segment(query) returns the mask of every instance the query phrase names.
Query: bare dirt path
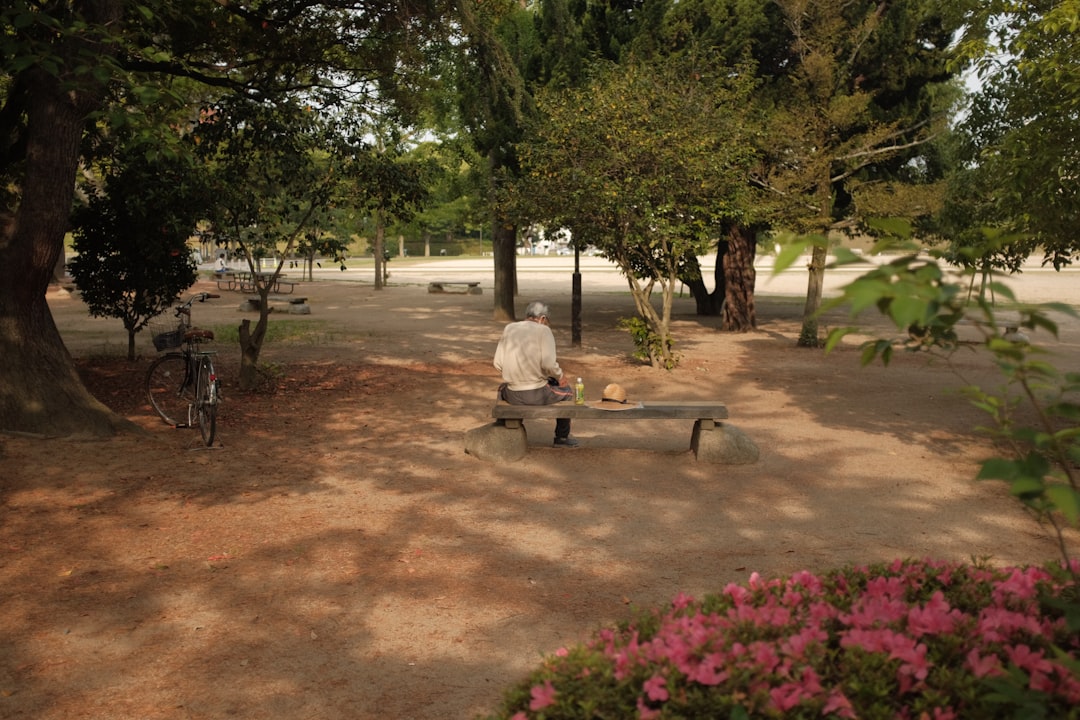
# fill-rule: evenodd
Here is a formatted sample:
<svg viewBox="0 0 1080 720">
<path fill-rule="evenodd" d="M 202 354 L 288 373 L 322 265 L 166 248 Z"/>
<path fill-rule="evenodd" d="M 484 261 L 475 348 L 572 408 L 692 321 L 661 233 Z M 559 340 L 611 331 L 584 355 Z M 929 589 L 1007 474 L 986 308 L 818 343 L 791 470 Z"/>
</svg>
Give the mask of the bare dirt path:
<svg viewBox="0 0 1080 720">
<path fill-rule="evenodd" d="M 994 448 L 971 430 L 985 419 L 953 393 L 962 380 L 997 383 L 989 361 L 964 352 L 953 369 L 924 356 L 899 358 L 891 368 L 860 368 L 854 344 L 828 356 L 794 349 L 800 303 L 785 297 L 761 298 L 757 333 L 724 335 L 681 300 L 676 331 L 684 363 L 672 373 L 655 372 L 630 360 L 630 339 L 613 322 L 633 312 L 628 296 L 606 287 L 586 296 L 582 348 L 569 347 L 569 298 L 534 278 L 522 283 L 523 302 L 542 292 L 553 306 L 563 366 L 593 393 L 616 381 L 637 398 L 719 399 L 762 451 L 758 464 L 734 467 L 698 464 L 687 449 L 691 422 L 575 424 L 580 450 L 550 449 L 550 426 L 530 424 L 530 455 L 512 466 L 489 465 L 463 453 L 463 432 L 487 422 L 497 377 L 489 362 L 502 325 L 491 320 L 491 295 L 429 295 L 418 280 L 377 292 L 363 283 L 320 280 L 302 288 L 313 308 L 310 316 L 274 315 L 289 338 L 269 344 L 263 358 L 273 372 L 272 392 L 244 395 L 228 384 L 236 366 L 233 347 L 220 347 L 226 392 L 216 448 L 203 449 L 194 432 L 172 430 L 154 421 L 138 390 L 150 353 L 136 364 L 114 361 L 127 345 L 115 321 L 89 319 L 77 297 L 49 297 L 64 336 L 99 397 L 148 431 L 104 442 L 0 438 L 0 717 L 51 720 L 102 718 L 468 718 L 494 710 L 503 689 L 555 649 L 682 591 L 699 596 L 756 572 L 772 575 L 904 557 L 991 558 L 997 563 L 1033 563 L 1055 557 L 1054 542 L 996 485 L 973 482 L 978 461 Z M 245 317 L 232 294 L 196 309 L 198 324 L 226 327 Z M 1068 364 L 1080 357 L 1080 333 L 1071 326 L 1055 349 Z"/>
</svg>

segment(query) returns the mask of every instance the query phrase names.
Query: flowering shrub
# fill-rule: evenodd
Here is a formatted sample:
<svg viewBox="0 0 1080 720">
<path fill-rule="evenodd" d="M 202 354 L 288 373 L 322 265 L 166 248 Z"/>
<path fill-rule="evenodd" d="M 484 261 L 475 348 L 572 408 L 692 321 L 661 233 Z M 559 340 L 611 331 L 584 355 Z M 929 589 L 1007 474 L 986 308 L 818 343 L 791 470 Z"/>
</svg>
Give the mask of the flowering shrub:
<svg viewBox="0 0 1080 720">
<path fill-rule="evenodd" d="M 1077 560 L 1070 567 L 998 568 L 924 560 L 837 570 L 820 577 L 802 571 L 785 580 L 763 580 L 754 573 L 745 585 L 733 584 L 699 601 L 679 594 L 668 609 L 646 613 L 633 622 L 599 632 L 588 644 L 560 650 L 507 695 L 501 713 L 491 717 L 524 720 L 577 718 L 887 718 L 942 720 L 965 718 L 1080 718 L 1080 636 L 1077 632 Z"/>
</svg>

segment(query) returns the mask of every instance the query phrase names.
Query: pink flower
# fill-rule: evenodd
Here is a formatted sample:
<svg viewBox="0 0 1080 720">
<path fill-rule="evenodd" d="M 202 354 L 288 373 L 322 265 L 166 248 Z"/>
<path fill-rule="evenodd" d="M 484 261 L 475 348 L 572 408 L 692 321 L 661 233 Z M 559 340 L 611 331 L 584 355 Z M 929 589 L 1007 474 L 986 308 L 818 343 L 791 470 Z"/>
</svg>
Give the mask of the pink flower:
<svg viewBox="0 0 1080 720">
<path fill-rule="evenodd" d="M 809 697 L 799 685 L 795 683 L 785 683 L 777 687 L 772 689 L 769 694 L 774 705 L 782 712 L 786 712 L 796 707 L 805 698 Z"/>
<path fill-rule="evenodd" d="M 814 595 L 820 594 L 822 590 L 822 585 L 821 580 L 806 570 L 795 573 L 791 578 L 792 584 L 801 586 Z"/>
<path fill-rule="evenodd" d="M 657 674 L 645 682 L 643 687 L 649 699 L 655 702 L 662 702 L 669 699 L 669 694 L 666 688 L 666 678 L 662 675 Z"/>
<path fill-rule="evenodd" d="M 556 690 L 550 680 L 545 680 L 542 685 L 533 686 L 531 689 L 531 699 L 529 707 L 530 710 L 540 710 L 549 706 L 555 703 Z"/>
<path fill-rule="evenodd" d="M 511 716 L 510 720 L 528 720 L 527 715 L 522 711 L 520 711 Z"/>
<path fill-rule="evenodd" d="M 923 608 L 914 607 L 908 612 L 908 629 L 915 636 L 945 634 L 954 631 L 958 618 L 963 616 L 959 611 L 951 609 L 942 592 L 937 590 Z"/>
<path fill-rule="evenodd" d="M 1001 604 L 1007 596 L 1022 600 L 1030 600 L 1035 598 L 1037 582 L 1049 580 L 1049 576 L 1046 572 L 1035 568 L 1024 569 L 1013 568 L 1007 578 L 999 582 L 994 591 L 994 599 Z"/>
<path fill-rule="evenodd" d="M 1043 631 L 1037 619 L 1029 614 L 996 607 L 990 607 L 982 610 L 977 625 L 976 632 L 986 642 L 1007 642 L 1016 631 L 1024 631 L 1038 636 Z"/>
<path fill-rule="evenodd" d="M 977 648 L 971 650 L 966 657 L 965 663 L 975 677 L 980 678 L 988 676 L 998 676 L 1004 674 L 999 658 L 994 655 L 981 656 Z"/>
<path fill-rule="evenodd" d="M 1074 705 L 1080 703 L 1080 682 L 1072 674 L 1058 666 L 1060 682 L 1057 692 L 1069 702 Z"/>
<path fill-rule="evenodd" d="M 869 593 L 871 589 L 868 585 L 868 594 L 853 605 L 850 613 L 840 617 L 841 621 L 850 626 L 868 628 L 892 624 L 905 618 L 907 613 L 907 606 L 902 600 L 890 598 L 888 593 L 874 594 Z M 883 587 L 878 583 L 878 588 Z"/>
<path fill-rule="evenodd" d="M 677 610 L 683 609 L 691 605 L 694 601 L 693 597 L 680 591 L 672 601 L 673 608 Z"/>
<path fill-rule="evenodd" d="M 828 638 L 827 634 L 818 627 L 806 627 L 782 641 L 780 648 L 782 653 L 793 658 L 802 659 L 806 657 L 808 649 L 818 644 L 823 644 Z"/>
<path fill-rule="evenodd" d="M 687 676 L 688 680 L 708 686 L 716 686 L 728 679 L 729 673 L 724 668 L 725 662 L 723 656 L 718 653 L 712 653 L 702 658 L 696 666 L 688 668 L 684 671 Z"/>
<path fill-rule="evenodd" d="M 643 698 L 639 697 L 637 701 L 637 707 L 640 720 L 652 720 L 660 715 L 660 710 L 655 710 L 648 707 Z"/>
<path fill-rule="evenodd" d="M 878 630 L 874 630 L 852 629 L 843 634 L 840 641 L 841 647 L 845 648 L 854 647 L 858 647 L 870 653 L 882 653 L 886 648 L 886 637 L 888 631 Z"/>
<path fill-rule="evenodd" d="M 761 670 L 768 672 L 772 672 L 780 662 L 780 660 L 774 648 L 770 643 L 760 642 L 756 642 L 751 645 L 749 649 L 752 654 L 754 662 L 758 665 Z"/>
<path fill-rule="evenodd" d="M 1014 647 L 1009 647 L 1005 649 L 1010 661 L 1018 667 L 1028 672 L 1030 676 L 1029 685 L 1033 690 L 1050 693 L 1054 691 L 1054 684 L 1048 676 L 1056 671 L 1053 663 L 1046 659 L 1042 650 L 1033 651 L 1026 645 L 1019 645 Z"/>
<path fill-rule="evenodd" d="M 853 707 L 849 699 L 838 689 L 833 689 L 830 694 L 826 703 L 822 711 L 822 715 L 827 715 L 834 714 L 841 718 L 853 719 L 857 717 Z"/>
<path fill-rule="evenodd" d="M 926 679 L 929 672 L 929 663 L 926 657 L 928 649 L 924 644 L 915 645 L 909 639 L 903 638 L 909 642 L 893 649 L 890 658 L 900 659 L 902 663 L 898 671 L 899 688 L 902 694 L 908 691 Z"/>
<path fill-rule="evenodd" d="M 750 591 L 741 585 L 730 583 L 723 589 L 723 593 L 730 596 L 735 604 L 738 605 L 744 603 L 751 595 Z"/>
</svg>

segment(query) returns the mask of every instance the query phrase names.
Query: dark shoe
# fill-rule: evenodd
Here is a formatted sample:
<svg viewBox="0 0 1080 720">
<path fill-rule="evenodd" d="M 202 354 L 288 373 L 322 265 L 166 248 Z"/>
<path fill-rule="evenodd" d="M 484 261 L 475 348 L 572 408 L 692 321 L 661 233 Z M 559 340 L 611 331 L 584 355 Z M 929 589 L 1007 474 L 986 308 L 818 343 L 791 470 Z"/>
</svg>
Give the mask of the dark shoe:
<svg viewBox="0 0 1080 720">
<path fill-rule="evenodd" d="M 567 437 L 563 438 L 555 438 L 553 445 L 554 447 L 575 448 L 579 446 L 579 441 L 572 437 Z"/>
</svg>

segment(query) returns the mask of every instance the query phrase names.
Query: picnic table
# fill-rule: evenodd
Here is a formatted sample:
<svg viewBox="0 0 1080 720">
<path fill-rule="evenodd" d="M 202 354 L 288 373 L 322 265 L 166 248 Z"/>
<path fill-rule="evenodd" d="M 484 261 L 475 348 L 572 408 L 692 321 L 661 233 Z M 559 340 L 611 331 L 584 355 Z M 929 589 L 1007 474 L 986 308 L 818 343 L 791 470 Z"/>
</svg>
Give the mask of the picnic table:
<svg viewBox="0 0 1080 720">
<path fill-rule="evenodd" d="M 237 289 L 238 283 L 238 273 L 231 271 L 215 271 L 214 275 L 216 280 L 218 290 L 227 290 L 231 291 Z"/>
<path fill-rule="evenodd" d="M 238 272 L 236 276 L 236 288 L 241 292 L 249 293 L 256 292 L 259 286 L 265 286 L 274 276 L 274 272 Z M 281 274 L 274 279 L 271 291 L 277 293 L 292 293 L 297 283 L 287 279 L 287 274 Z"/>
</svg>

